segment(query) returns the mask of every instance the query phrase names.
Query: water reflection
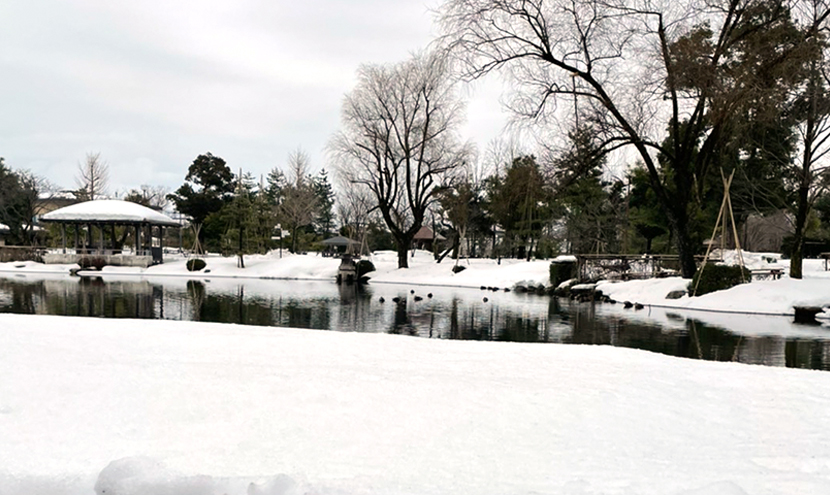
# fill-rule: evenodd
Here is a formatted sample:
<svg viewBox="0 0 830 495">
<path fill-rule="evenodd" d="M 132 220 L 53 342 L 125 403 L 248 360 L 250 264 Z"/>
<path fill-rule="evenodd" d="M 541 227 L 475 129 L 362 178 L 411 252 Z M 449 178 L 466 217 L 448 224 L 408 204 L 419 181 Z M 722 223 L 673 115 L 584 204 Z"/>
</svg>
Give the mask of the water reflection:
<svg viewBox="0 0 830 495">
<path fill-rule="evenodd" d="M 609 345 L 634 348 L 687 358 L 830 370 L 830 328 L 797 326 L 782 318 L 721 315 L 702 313 L 688 314 L 650 309 L 641 311 L 623 310 L 620 305 L 595 305 L 517 293 L 487 293 L 487 301 L 479 291 L 447 288 L 414 288 L 390 285 L 346 286 L 316 282 L 247 280 L 205 280 L 113 278 L 27 277 L 0 277 L 0 312 L 129 318 L 170 319 L 395 334 L 432 338 Z M 429 290 L 435 297 L 425 297 Z"/>
</svg>

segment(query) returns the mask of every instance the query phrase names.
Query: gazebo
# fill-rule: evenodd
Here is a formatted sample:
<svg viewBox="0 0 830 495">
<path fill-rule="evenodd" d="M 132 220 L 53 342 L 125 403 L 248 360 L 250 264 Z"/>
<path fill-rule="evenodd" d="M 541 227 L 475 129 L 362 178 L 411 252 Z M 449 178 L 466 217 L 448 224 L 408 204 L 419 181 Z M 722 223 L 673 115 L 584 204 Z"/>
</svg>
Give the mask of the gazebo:
<svg viewBox="0 0 830 495">
<path fill-rule="evenodd" d="M 61 230 L 62 252 L 44 255 L 45 263 L 78 263 L 82 258 L 93 256 L 103 258 L 106 264 L 120 266 L 140 266 L 145 267 L 162 262 L 162 241 L 165 227 L 180 227 L 179 223 L 159 212 L 136 203 L 119 200 L 93 200 L 75 204 L 55 210 L 40 217 L 40 222 L 60 224 Z M 116 240 L 116 229 L 119 226 L 126 228 L 128 233 L 133 235 L 135 249 L 129 255 L 123 254 Z M 72 250 L 67 249 L 66 225 L 73 227 L 74 241 Z M 93 239 L 93 226 L 98 230 L 97 247 Z M 79 235 L 85 226 L 85 239 L 80 239 Z M 105 241 L 105 232 L 109 233 L 109 247 Z"/>
</svg>

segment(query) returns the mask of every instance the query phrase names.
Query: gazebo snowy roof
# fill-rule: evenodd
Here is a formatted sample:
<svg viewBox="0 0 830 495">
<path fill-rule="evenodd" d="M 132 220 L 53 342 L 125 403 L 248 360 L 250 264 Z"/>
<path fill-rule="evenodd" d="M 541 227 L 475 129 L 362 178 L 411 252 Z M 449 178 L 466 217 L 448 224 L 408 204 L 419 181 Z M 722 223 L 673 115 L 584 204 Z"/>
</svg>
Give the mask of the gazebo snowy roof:
<svg viewBox="0 0 830 495">
<path fill-rule="evenodd" d="M 55 210 L 40 217 L 40 221 L 49 222 L 72 223 L 106 223 L 129 224 L 145 224 L 161 226 L 179 226 L 178 222 L 161 213 L 136 203 L 120 200 L 93 200 L 75 204 Z"/>
</svg>

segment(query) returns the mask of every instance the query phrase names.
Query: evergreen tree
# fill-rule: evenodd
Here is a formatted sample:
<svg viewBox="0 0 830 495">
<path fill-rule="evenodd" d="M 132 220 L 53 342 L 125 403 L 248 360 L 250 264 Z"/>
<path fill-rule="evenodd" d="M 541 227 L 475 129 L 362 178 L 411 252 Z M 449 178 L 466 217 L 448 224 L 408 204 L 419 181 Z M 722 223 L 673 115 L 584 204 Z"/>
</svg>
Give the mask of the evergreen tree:
<svg viewBox="0 0 830 495">
<path fill-rule="evenodd" d="M 179 212 L 190 217 L 195 229 L 199 231 L 199 241 L 208 240 L 210 245 L 220 239 L 224 231 L 222 223 L 218 213 L 226 203 L 232 199 L 235 185 L 234 175 L 223 159 L 208 153 L 199 155 L 190 166 L 183 185 L 168 197 L 175 205 Z"/>
<path fill-rule="evenodd" d="M 588 127 L 578 129 L 570 134 L 571 148 L 554 162 L 554 168 L 562 178 L 557 191 L 557 202 L 561 208 L 567 229 L 570 252 L 579 253 L 602 253 L 619 251 L 620 215 L 622 184 L 603 181 L 602 176 L 606 160 L 603 151 L 594 141 L 594 134 Z"/>
<path fill-rule="evenodd" d="M 318 175 L 312 181 L 312 187 L 317 198 L 317 204 L 318 212 L 314 223 L 318 234 L 325 238 L 329 237 L 334 227 L 334 209 L 335 195 L 328 179 L 328 175 L 326 170 L 322 169 Z"/>
<path fill-rule="evenodd" d="M 8 227 L 10 232 L 6 240 L 7 244 L 30 245 L 35 243 L 33 219 L 37 208 L 39 197 L 39 186 L 40 180 L 32 174 L 27 172 L 16 172 L 6 165 L 0 156 L 0 222 Z"/>
<path fill-rule="evenodd" d="M 493 218 L 505 231 L 506 250 L 513 256 L 531 258 L 534 247 L 541 237 L 543 227 L 549 223 L 552 217 L 551 197 L 550 190 L 534 156 L 526 155 L 517 158 L 510 164 L 503 179 L 497 176 L 490 178 L 487 182 L 490 212 Z"/>
</svg>

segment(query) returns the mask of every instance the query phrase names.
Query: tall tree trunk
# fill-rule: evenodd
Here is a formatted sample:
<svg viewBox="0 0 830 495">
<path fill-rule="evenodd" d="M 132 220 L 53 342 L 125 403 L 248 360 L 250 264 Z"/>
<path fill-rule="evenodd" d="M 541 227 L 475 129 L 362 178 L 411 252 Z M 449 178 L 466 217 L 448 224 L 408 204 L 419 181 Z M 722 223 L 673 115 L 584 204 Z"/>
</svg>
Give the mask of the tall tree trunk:
<svg viewBox="0 0 830 495">
<path fill-rule="evenodd" d="M 291 250 L 292 254 L 297 254 L 297 235 L 298 227 L 295 226 L 292 230 L 292 246 Z"/>
<path fill-rule="evenodd" d="M 396 239 L 398 258 L 398 268 L 408 268 L 408 256 L 409 244 L 397 238 Z"/>
<path fill-rule="evenodd" d="M 693 278 L 697 269 L 694 257 L 695 251 L 689 231 L 688 218 L 686 213 L 684 204 L 681 212 L 671 208 L 667 216 L 669 221 L 670 229 L 673 234 L 675 244 L 678 254 L 681 276 L 689 279 Z"/>
<path fill-rule="evenodd" d="M 801 279 L 803 275 L 802 267 L 803 263 L 803 256 L 804 236 L 808 213 L 808 201 L 809 187 L 802 181 L 798 194 L 797 209 L 795 221 L 793 240 L 790 264 L 790 278 L 797 279 Z"/>
</svg>

